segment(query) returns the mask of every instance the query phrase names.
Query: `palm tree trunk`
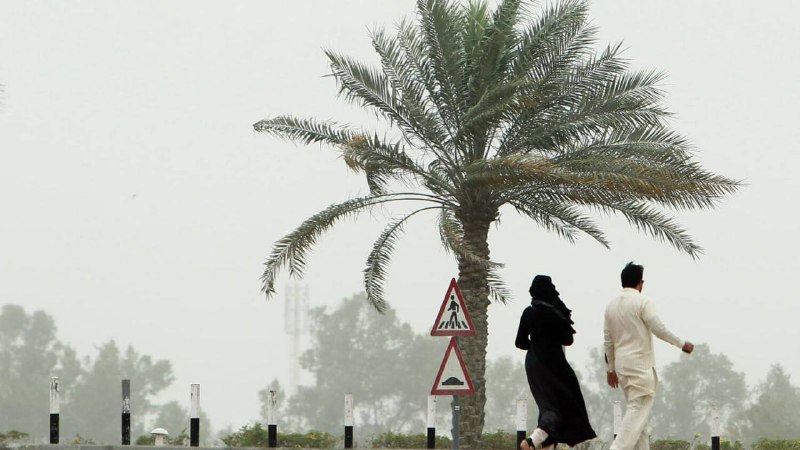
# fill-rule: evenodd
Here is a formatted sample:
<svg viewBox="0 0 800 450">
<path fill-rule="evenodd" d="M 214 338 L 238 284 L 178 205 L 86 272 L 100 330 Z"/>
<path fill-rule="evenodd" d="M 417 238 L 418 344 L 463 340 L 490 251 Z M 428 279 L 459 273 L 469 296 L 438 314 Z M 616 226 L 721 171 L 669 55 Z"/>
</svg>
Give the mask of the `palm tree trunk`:
<svg viewBox="0 0 800 450">
<path fill-rule="evenodd" d="M 482 448 L 482 432 L 484 424 L 484 407 L 486 402 L 485 387 L 486 351 L 488 340 L 488 321 L 489 292 L 487 280 L 488 274 L 489 249 L 487 240 L 489 228 L 496 215 L 467 216 L 459 214 L 464 232 L 464 244 L 474 258 L 458 257 L 459 275 L 458 284 L 464 296 L 467 309 L 476 329 L 476 335 L 460 338 L 460 348 L 475 389 L 475 395 L 460 398 L 460 447 L 465 448 Z"/>
</svg>

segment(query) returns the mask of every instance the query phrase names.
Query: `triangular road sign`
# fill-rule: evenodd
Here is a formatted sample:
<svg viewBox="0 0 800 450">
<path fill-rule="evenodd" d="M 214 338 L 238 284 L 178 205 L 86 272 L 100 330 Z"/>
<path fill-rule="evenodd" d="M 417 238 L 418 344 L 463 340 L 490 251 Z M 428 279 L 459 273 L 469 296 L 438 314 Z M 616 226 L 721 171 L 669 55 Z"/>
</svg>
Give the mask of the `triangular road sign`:
<svg viewBox="0 0 800 450">
<path fill-rule="evenodd" d="M 431 391 L 431 395 L 474 395 L 474 388 L 471 379 L 468 373 L 463 359 L 454 337 L 450 341 L 444 356 L 442 362 Z M 456 358 L 452 358 L 454 354 Z"/>
<path fill-rule="evenodd" d="M 471 336 L 476 334 L 475 328 L 467 311 L 463 296 L 457 284 L 455 278 L 453 278 L 447 291 L 431 332 L 431 336 Z"/>
</svg>

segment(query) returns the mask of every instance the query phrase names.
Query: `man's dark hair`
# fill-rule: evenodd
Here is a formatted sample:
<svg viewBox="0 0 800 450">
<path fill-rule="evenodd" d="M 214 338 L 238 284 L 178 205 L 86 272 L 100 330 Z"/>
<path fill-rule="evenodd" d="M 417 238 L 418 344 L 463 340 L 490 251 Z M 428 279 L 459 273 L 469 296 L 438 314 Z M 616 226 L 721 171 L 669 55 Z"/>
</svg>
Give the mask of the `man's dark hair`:
<svg viewBox="0 0 800 450">
<path fill-rule="evenodd" d="M 642 281 L 643 275 L 643 266 L 636 264 L 633 262 L 629 262 L 623 269 L 621 273 L 621 281 L 622 287 L 634 288 Z"/>
</svg>

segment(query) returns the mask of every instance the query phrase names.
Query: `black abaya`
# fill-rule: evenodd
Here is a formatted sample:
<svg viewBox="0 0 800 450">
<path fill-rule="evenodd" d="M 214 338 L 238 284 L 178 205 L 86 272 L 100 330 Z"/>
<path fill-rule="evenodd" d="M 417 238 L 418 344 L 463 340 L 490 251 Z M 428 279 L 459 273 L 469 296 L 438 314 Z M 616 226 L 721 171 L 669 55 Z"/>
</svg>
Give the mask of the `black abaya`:
<svg viewBox="0 0 800 450">
<path fill-rule="evenodd" d="M 541 446 L 545 447 L 553 443 L 565 443 L 571 447 L 597 436 L 589 423 L 585 404 L 576 375 L 566 359 L 562 345 L 572 345 L 574 332 L 569 317 L 564 315 L 565 308 L 559 308 L 553 304 L 534 300 L 524 311 L 521 318 L 516 340 L 516 347 L 527 351 L 525 366 L 528 382 L 539 411 L 538 426 L 550 436 Z"/>
</svg>

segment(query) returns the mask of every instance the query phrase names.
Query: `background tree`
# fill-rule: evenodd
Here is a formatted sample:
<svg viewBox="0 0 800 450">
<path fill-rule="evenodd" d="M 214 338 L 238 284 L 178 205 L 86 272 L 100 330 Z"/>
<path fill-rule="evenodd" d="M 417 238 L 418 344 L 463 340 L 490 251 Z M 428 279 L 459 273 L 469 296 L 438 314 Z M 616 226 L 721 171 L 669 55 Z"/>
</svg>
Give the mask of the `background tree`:
<svg viewBox="0 0 800 450">
<path fill-rule="evenodd" d="M 310 370 L 315 379 L 325 381 L 301 388 L 300 393 L 289 398 L 277 378 L 258 393 L 261 402 L 260 417 L 262 422 L 267 422 L 267 403 L 269 390 L 277 390 L 278 416 L 281 429 L 299 431 L 314 429 L 325 430 L 337 435 L 341 432 L 341 413 L 343 389 L 356 389 L 362 391 L 372 386 L 384 384 L 395 389 L 380 390 L 372 402 L 394 404 L 394 399 L 407 404 L 409 408 L 397 412 L 408 414 L 408 419 L 383 421 L 376 417 L 368 434 L 390 431 L 421 432 L 424 428 L 424 403 L 443 355 L 444 340 L 411 332 L 408 324 L 400 322 L 391 310 L 382 316 L 369 309 L 361 295 L 345 300 L 332 311 L 322 308 L 315 310 L 313 315 L 316 326 L 312 328 L 312 348 L 303 355 L 304 368 Z M 516 401 L 521 394 L 528 399 L 529 426 L 534 425 L 538 413 L 528 387 L 523 362 L 524 352 L 519 352 L 519 358 L 503 357 L 487 363 L 487 394 L 486 413 L 488 430 L 515 431 L 516 417 Z M 451 427 L 450 396 L 441 396 L 437 408 L 437 427 L 441 430 Z M 419 373 L 407 383 L 398 383 L 396 378 L 405 377 L 407 372 L 397 372 L 405 366 Z M 374 373 L 381 377 L 364 383 L 364 387 L 360 388 L 352 382 L 369 377 L 363 374 Z M 364 354 L 369 358 L 362 361 L 350 361 L 346 354 L 356 349 L 354 357 Z M 376 328 L 392 337 L 386 340 L 370 331 Z M 331 404 L 329 412 L 315 412 L 323 404 Z M 364 329 L 345 331 L 357 323 Z M 409 351 L 398 353 L 394 350 L 408 346 Z M 340 385 L 337 392 L 331 392 L 329 386 Z M 322 424 L 316 422 L 326 415 L 334 419 L 324 419 Z M 363 403 L 360 397 L 356 396 L 359 409 Z M 336 364 L 328 365 L 328 361 L 336 360 Z M 398 375 L 393 379 L 392 372 Z"/>
<path fill-rule="evenodd" d="M 734 416 L 734 432 L 743 437 L 746 443 L 750 444 L 761 438 L 776 439 L 797 439 L 800 428 L 800 415 L 796 412 L 800 411 L 800 391 L 797 386 L 792 384 L 790 377 L 780 364 L 774 364 L 767 374 L 764 381 L 757 386 L 752 404 Z"/>
<path fill-rule="evenodd" d="M 510 432 L 516 432 L 516 401 L 521 397 L 527 400 L 528 430 L 533 430 L 537 422 L 538 410 L 529 388 L 524 367 L 524 352 L 520 352 L 518 359 L 506 356 L 487 362 L 486 377 L 486 394 L 487 400 L 485 410 L 486 419 L 485 430 L 490 432 L 499 430 Z"/>
<path fill-rule="evenodd" d="M 75 440 L 79 442 L 120 443 L 121 379 L 130 378 L 132 385 L 132 404 L 134 417 L 132 435 L 148 435 L 150 422 L 154 418 L 176 429 L 167 428 L 174 437 L 189 424 L 188 413 L 176 401 L 160 406 L 151 404 L 152 399 L 171 383 L 173 379 L 170 363 L 165 360 L 154 361 L 150 356 L 140 354 L 130 346 L 122 353 L 112 340 L 99 347 L 94 358 L 78 358 L 76 351 L 59 340 L 55 320 L 44 311 L 26 312 L 21 305 L 6 304 L 0 310 L 0 430 L 17 430 L 28 434 L 32 442 L 46 442 L 49 435 L 47 408 L 49 401 L 49 378 L 57 375 L 61 380 L 61 435 L 64 442 Z M 201 410 L 201 442 L 209 442 L 210 426 L 207 416 Z"/>
<path fill-rule="evenodd" d="M 153 361 L 150 356 L 138 354 L 131 346 L 121 353 L 115 342 L 111 340 L 101 346 L 96 357 L 92 359 L 86 358 L 83 363 L 84 369 L 83 375 L 75 382 L 70 397 L 62 409 L 65 419 L 62 429 L 63 436 L 81 435 L 98 443 L 120 443 L 121 429 L 120 419 L 121 407 L 121 379 L 131 379 L 131 401 L 132 415 L 145 419 L 155 410 L 150 400 L 173 382 L 171 364 L 165 360 Z M 132 421 L 131 436 L 139 436 L 145 434 L 144 424 L 146 420 Z"/>
<path fill-rule="evenodd" d="M 21 444 L 25 443 L 30 437 L 30 435 L 26 433 L 17 431 L 16 430 L 12 430 L 4 433 L 0 431 L 0 449 L 6 450 L 12 446 L 8 444 L 15 444 L 14 447 L 18 447 L 20 443 Z"/>
<path fill-rule="evenodd" d="M 690 355 L 682 354 L 679 360 L 668 365 L 659 373 L 659 394 L 656 398 L 651 421 L 651 434 L 655 437 L 665 439 L 679 439 L 691 441 L 696 433 L 706 437 L 710 435 L 710 417 L 712 406 L 718 406 L 723 428 L 732 413 L 739 411 L 747 396 L 747 387 L 743 373 L 735 371 L 731 362 L 726 355 L 712 353 L 707 344 L 695 345 L 694 352 Z"/>
<path fill-rule="evenodd" d="M 27 432 L 34 441 L 47 436 L 50 427 L 45 409 L 49 401 L 49 380 L 51 376 L 60 376 L 63 380 L 76 378 L 80 371 L 80 366 L 74 351 L 57 340 L 55 320 L 43 311 L 36 311 L 30 314 L 26 313 L 23 307 L 18 305 L 4 305 L 0 311 L 0 430 L 17 430 Z"/>
<path fill-rule="evenodd" d="M 315 382 L 314 386 L 300 386 L 297 393 L 289 399 L 286 411 L 288 416 L 293 416 L 298 427 L 329 432 L 338 436 L 342 428 L 342 411 L 344 394 L 353 393 L 356 406 L 359 440 L 384 430 L 403 431 L 424 429 L 425 402 L 447 342 L 438 342 L 427 336 L 416 335 L 407 323 L 400 323 L 391 307 L 381 315 L 369 307 L 362 293 L 344 300 L 335 310 L 329 312 L 323 307 L 310 310 L 312 347 L 301 356 L 301 366 L 313 375 Z"/>
<path fill-rule="evenodd" d="M 276 392 L 276 413 L 282 420 L 286 406 L 286 399 L 287 393 L 277 378 L 271 381 L 266 387 L 258 392 L 260 403 L 260 416 L 262 421 L 266 424 L 269 418 L 268 415 L 269 407 L 268 403 L 271 390 Z"/>
<path fill-rule="evenodd" d="M 599 438 L 606 442 L 610 442 L 613 438 L 613 406 L 615 401 L 620 401 L 624 408 L 625 402 L 624 395 L 621 389 L 610 389 L 606 383 L 606 366 L 604 360 L 604 352 L 600 347 L 590 348 L 585 370 L 586 377 L 576 370 L 580 383 L 590 421 Z"/>
<path fill-rule="evenodd" d="M 285 389 L 281 384 L 278 379 L 273 379 L 266 387 L 258 392 L 260 403 L 260 418 L 263 423 L 268 424 L 268 403 L 270 390 L 276 391 L 276 412 L 279 425 L 282 429 L 298 431 L 302 430 L 301 420 L 287 413 L 288 399 L 288 394 Z"/>
<path fill-rule="evenodd" d="M 487 318 L 490 293 L 496 300 L 504 300 L 505 288 L 498 283 L 487 240 L 490 227 L 498 219 L 501 207 L 509 207 L 570 241 L 583 232 L 608 247 L 608 241 L 590 213 L 620 214 L 636 227 L 694 257 L 701 249 L 664 209 L 688 210 L 709 207 L 737 189 L 737 182 L 706 171 L 692 158 L 687 140 L 670 129 L 658 84 L 664 76 L 653 71 L 630 71 L 618 44 L 596 53 L 596 29 L 588 24 L 588 5 L 585 1 L 569 0 L 545 8 L 537 17 L 527 0 L 501 0 L 493 12 L 486 1 L 417 0 L 417 22 L 402 20 L 393 36 L 380 29 L 372 33 L 372 43 L 381 63 L 377 68 L 332 51 L 326 51 L 342 97 L 387 119 L 390 131 L 384 133 L 323 121 L 281 116 L 257 122 L 254 129 L 301 143 L 324 143 L 340 149 L 347 167 L 364 174 L 371 193 L 327 207 L 276 243 L 265 265 L 263 290 L 272 295 L 278 271 L 287 266 L 291 275 L 302 276 L 308 253 L 320 235 L 339 220 L 396 201 L 414 208 L 393 218 L 375 243 L 364 270 L 367 299 L 379 312 L 386 309 L 382 283 L 398 236 L 406 222 L 422 212 L 436 213 L 443 244 L 457 259 L 460 286 L 478 333 L 460 342 L 477 394 L 462 399 L 461 442 L 466 447 L 480 447 L 484 421 Z"/>
</svg>

